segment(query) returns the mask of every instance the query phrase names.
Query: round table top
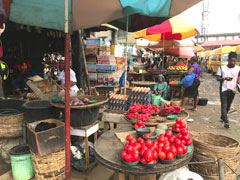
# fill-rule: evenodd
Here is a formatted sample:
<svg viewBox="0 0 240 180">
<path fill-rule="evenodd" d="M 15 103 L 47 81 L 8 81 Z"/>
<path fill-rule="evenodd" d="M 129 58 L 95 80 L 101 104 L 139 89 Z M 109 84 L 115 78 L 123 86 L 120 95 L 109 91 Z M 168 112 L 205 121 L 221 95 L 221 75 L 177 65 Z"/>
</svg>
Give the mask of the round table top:
<svg viewBox="0 0 240 180">
<path fill-rule="evenodd" d="M 185 157 L 181 159 L 177 159 L 173 164 L 162 164 L 158 163 L 155 167 L 151 168 L 147 168 L 139 164 L 135 166 L 131 167 L 130 167 L 126 165 L 121 161 L 121 157 L 120 155 L 124 148 L 124 144 L 118 139 L 115 133 L 122 132 L 132 131 L 132 127 L 130 126 L 127 126 L 123 127 L 108 131 L 103 134 L 99 137 L 94 149 L 95 149 L 95 153 L 96 157 L 102 165 L 108 168 L 113 170 L 124 174 L 137 175 L 159 174 L 166 172 L 169 172 L 184 166 L 188 164 L 192 157 L 193 153 L 193 151 L 185 156 Z"/>
</svg>

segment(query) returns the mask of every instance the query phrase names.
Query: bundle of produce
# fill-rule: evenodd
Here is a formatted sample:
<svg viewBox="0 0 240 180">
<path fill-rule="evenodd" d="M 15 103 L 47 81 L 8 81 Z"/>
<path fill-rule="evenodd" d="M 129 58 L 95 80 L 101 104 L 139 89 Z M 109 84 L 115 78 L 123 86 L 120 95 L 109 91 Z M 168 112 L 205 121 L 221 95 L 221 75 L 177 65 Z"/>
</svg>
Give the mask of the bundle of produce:
<svg viewBox="0 0 240 180">
<path fill-rule="evenodd" d="M 182 62 L 179 63 L 178 63 L 175 65 L 169 66 L 167 69 L 171 71 L 187 71 L 188 69 L 187 65 Z"/>
<path fill-rule="evenodd" d="M 177 114 L 181 113 L 181 108 L 180 107 L 175 105 L 173 106 L 172 106 L 169 104 L 164 104 L 164 106 L 161 110 L 160 115 L 163 116 L 168 116 L 173 114 Z"/>
<path fill-rule="evenodd" d="M 89 103 L 89 99 L 85 97 L 86 98 L 80 98 L 76 97 L 76 98 L 71 99 L 70 104 L 72 106 L 76 106 L 87 105 Z"/>
<path fill-rule="evenodd" d="M 111 95 L 109 99 L 109 109 L 116 110 L 126 111 L 128 108 L 128 102 L 127 104 L 128 96 L 126 95 Z"/>
</svg>

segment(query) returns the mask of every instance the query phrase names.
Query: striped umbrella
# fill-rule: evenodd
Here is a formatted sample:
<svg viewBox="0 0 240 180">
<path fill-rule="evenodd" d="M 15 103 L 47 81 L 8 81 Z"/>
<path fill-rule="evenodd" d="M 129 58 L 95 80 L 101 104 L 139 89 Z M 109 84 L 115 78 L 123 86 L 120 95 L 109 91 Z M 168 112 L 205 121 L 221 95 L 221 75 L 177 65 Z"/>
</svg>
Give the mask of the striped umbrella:
<svg viewBox="0 0 240 180">
<path fill-rule="evenodd" d="M 134 36 L 136 39 L 141 38 L 147 39 L 151 41 L 169 40 L 171 39 L 180 40 L 188 38 L 193 36 L 197 34 L 199 32 L 198 31 L 195 27 L 179 17 L 174 17 L 167 20 L 165 21 L 161 24 L 157 25 L 138 31 L 134 33 Z"/>
</svg>

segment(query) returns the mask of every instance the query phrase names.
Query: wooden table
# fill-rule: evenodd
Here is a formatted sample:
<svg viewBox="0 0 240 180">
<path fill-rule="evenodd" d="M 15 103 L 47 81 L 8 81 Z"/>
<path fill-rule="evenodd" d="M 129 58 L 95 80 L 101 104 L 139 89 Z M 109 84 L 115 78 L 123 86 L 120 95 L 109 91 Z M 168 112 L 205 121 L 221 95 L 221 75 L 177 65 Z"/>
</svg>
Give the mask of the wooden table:
<svg viewBox="0 0 240 180">
<path fill-rule="evenodd" d="M 132 84 L 133 86 L 138 87 L 149 87 L 152 91 L 154 87 L 154 86 L 156 83 L 157 82 L 149 81 L 133 81 Z"/>
<path fill-rule="evenodd" d="M 119 173 L 119 179 L 124 180 L 125 178 L 125 174 L 129 175 L 129 179 L 133 180 L 135 179 L 135 175 L 138 176 L 148 176 L 148 180 L 156 180 L 156 175 L 159 174 L 172 171 L 176 169 L 180 168 L 188 164 L 192 157 L 193 153 L 193 151 L 185 156 L 185 157 L 181 159 L 177 159 L 173 164 L 162 164 L 158 163 L 154 168 L 148 168 L 141 166 L 143 165 L 138 165 L 131 167 L 130 167 L 126 165 L 121 162 L 121 157 L 120 155 L 124 148 L 124 144 L 119 140 L 115 134 L 117 132 L 123 132 L 132 131 L 132 127 L 130 126 L 126 126 L 128 127 L 123 127 L 112 130 L 106 132 L 101 136 L 99 137 L 94 149 L 95 149 L 95 153 L 96 157 L 101 164 L 106 167 L 115 171 Z"/>
<path fill-rule="evenodd" d="M 140 73 L 132 72 L 128 72 L 128 76 L 133 78 L 135 82 L 136 81 L 145 81 L 145 76 L 150 74 L 148 73 Z"/>
<path fill-rule="evenodd" d="M 113 86 L 101 85 L 97 85 L 99 86 L 95 86 L 97 93 L 97 95 L 102 94 L 100 95 L 109 96 L 111 91 L 112 92 L 114 93 L 112 94 L 115 94 L 119 92 L 120 92 L 120 94 L 123 89 L 123 87 L 117 86 Z"/>
</svg>

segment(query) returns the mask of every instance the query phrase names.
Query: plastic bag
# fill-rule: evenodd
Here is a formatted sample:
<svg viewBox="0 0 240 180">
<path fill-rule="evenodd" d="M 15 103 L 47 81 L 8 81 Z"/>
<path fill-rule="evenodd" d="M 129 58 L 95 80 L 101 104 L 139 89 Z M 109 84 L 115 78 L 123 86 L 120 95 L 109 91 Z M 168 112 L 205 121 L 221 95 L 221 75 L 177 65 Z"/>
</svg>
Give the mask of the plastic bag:
<svg viewBox="0 0 240 180">
<path fill-rule="evenodd" d="M 162 100 L 161 95 L 152 94 L 152 105 L 159 106 L 161 105 L 161 98 Z"/>
<path fill-rule="evenodd" d="M 188 168 L 184 168 L 182 169 L 178 169 L 171 172 L 165 174 L 158 179 L 161 180 L 186 180 L 190 179 L 195 180 L 204 180 L 200 175 L 191 171 L 190 172 Z"/>
</svg>

